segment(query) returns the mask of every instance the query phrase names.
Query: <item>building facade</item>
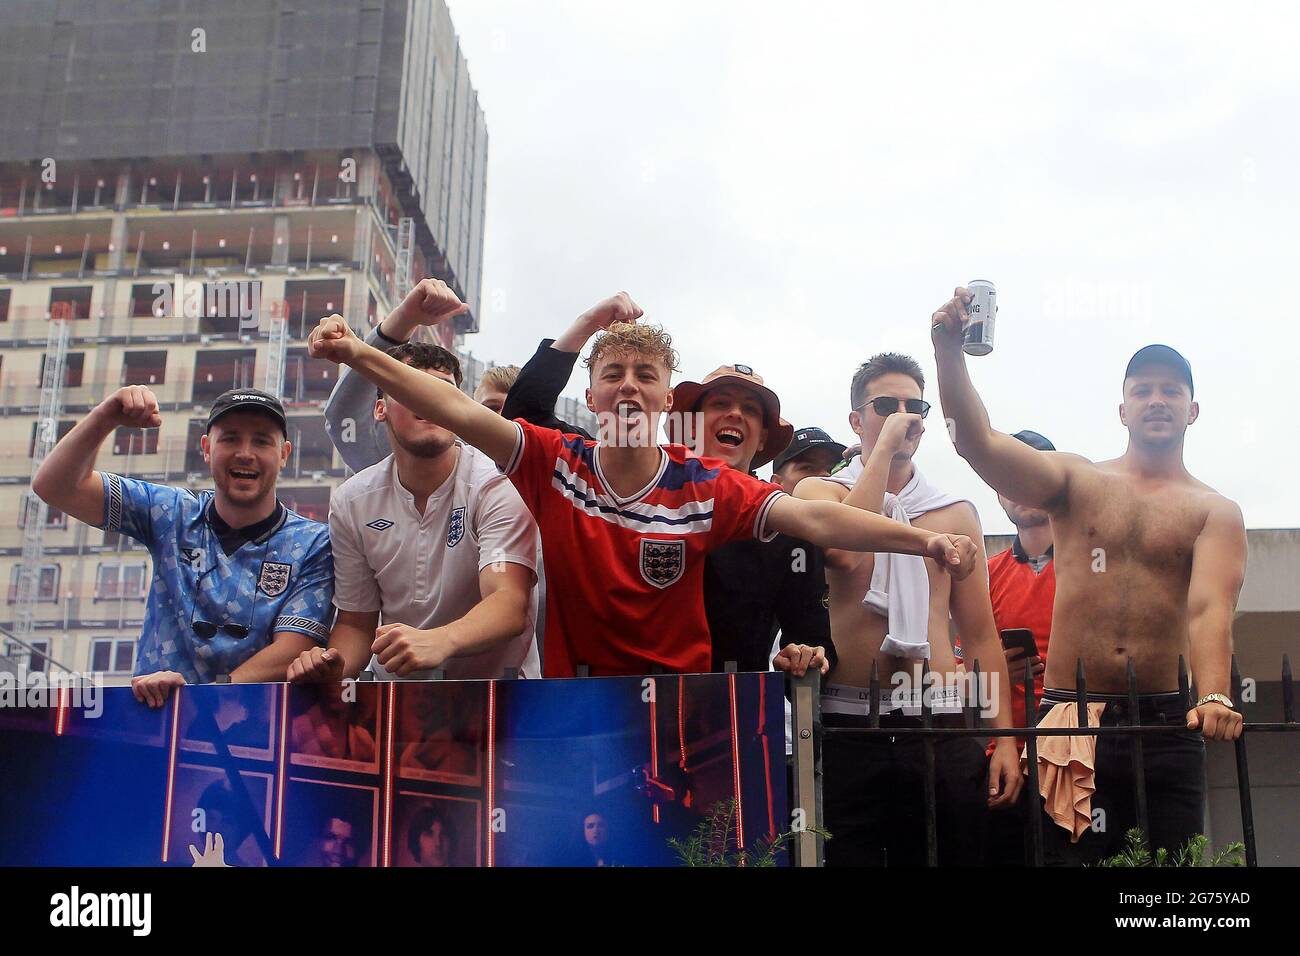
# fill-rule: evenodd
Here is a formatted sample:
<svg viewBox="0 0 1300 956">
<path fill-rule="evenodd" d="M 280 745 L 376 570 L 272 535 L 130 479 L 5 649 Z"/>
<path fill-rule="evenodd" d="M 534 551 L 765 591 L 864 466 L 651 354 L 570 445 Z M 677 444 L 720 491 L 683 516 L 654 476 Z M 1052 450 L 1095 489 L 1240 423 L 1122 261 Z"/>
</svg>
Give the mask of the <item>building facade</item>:
<svg viewBox="0 0 1300 956">
<path fill-rule="evenodd" d="M 0 37 L 0 73 L 8 93 L 0 113 L 0 576 L 10 587 L 0 614 L 0 648 L 10 667 L 100 672 L 115 682 L 130 676 L 150 575 L 148 553 L 135 542 L 50 512 L 38 534 L 28 534 L 26 502 L 39 437 L 59 438 L 99 402 L 124 384 L 150 385 L 159 398 L 164 422 L 159 430 L 120 430 L 102 448 L 97 468 L 197 489 L 211 486 L 198 444 L 210 401 L 227 388 L 255 386 L 283 394 L 294 452 L 280 482 L 281 500 L 302 514 L 325 521 L 330 492 L 348 474 L 325 433 L 322 411 L 338 368 L 306 357 L 305 336 L 321 316 L 339 311 L 362 334 L 395 306 L 411 282 L 427 275 L 445 279 L 471 307 L 470 314 L 427 334 L 453 350 L 478 326 L 487 156 L 486 126 L 447 9 L 441 0 L 272 0 L 264 3 L 35 0 L 7 13 Z M 35 536 L 41 553 L 25 627 L 18 627 L 19 570 Z M 57 382 L 59 409 L 42 429 L 41 405 Z M 65 344 L 49 333 L 61 322 L 68 328 Z"/>
</svg>

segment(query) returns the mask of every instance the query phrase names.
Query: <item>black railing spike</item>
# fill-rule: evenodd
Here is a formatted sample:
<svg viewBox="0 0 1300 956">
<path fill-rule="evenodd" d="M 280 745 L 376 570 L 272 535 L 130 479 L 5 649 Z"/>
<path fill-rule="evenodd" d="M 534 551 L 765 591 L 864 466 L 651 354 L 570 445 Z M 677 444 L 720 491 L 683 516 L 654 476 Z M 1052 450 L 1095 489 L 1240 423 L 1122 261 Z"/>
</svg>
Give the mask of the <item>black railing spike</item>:
<svg viewBox="0 0 1300 956">
<path fill-rule="evenodd" d="M 923 726 L 931 727 L 931 712 L 929 688 L 930 682 L 929 678 L 930 672 L 928 659 L 923 659 L 921 664 L 920 695 L 921 716 Z"/>
<path fill-rule="evenodd" d="M 879 728 L 880 692 L 878 661 L 873 659 L 869 684 L 869 726 L 873 728 Z"/>
<path fill-rule="evenodd" d="M 1178 658 L 1178 673 L 1180 704 L 1181 709 L 1185 713 L 1191 709 L 1190 685 L 1185 656 L 1180 654 Z"/>
<path fill-rule="evenodd" d="M 928 735 L 922 738 L 924 761 L 924 801 L 926 836 L 926 867 L 938 867 L 937 826 L 937 793 L 935 739 Z M 930 671 L 928 659 L 923 659 L 921 669 L 920 692 L 921 719 L 923 727 L 929 729 L 933 726 L 930 696 Z"/>
<path fill-rule="evenodd" d="M 1031 732 L 1026 738 L 1025 748 L 1028 794 L 1022 797 L 1026 807 L 1025 819 L 1028 831 L 1028 866 L 1043 867 L 1043 839 L 1042 822 L 1043 814 L 1040 809 L 1040 788 L 1037 761 L 1037 736 Z M 1025 726 L 1030 729 L 1036 727 L 1036 713 L 1037 705 L 1034 682 L 1027 669 L 1025 687 L 1025 707 L 1027 718 Z"/>
<path fill-rule="evenodd" d="M 1284 652 L 1282 662 L 1282 688 L 1284 715 L 1284 723 L 1295 723 L 1294 708 L 1294 692 L 1291 665 L 1289 655 Z"/>
<path fill-rule="evenodd" d="M 1084 666 L 1081 658 L 1076 658 L 1076 688 L 1077 718 L 1077 725 L 1082 728 L 1089 727 L 1087 704 L 1086 679 Z"/>
<path fill-rule="evenodd" d="M 980 662 L 977 658 L 973 665 L 973 679 L 972 692 L 975 698 L 973 713 L 972 726 L 977 729 L 981 727 L 982 713 L 982 700 L 981 693 L 983 685 L 980 666 Z"/>
<path fill-rule="evenodd" d="M 1142 832 L 1150 836 L 1145 777 L 1144 745 L 1141 735 L 1134 735 L 1132 739 L 1132 763 L 1134 794 L 1137 823 Z M 1126 664 L 1128 719 L 1129 726 L 1136 726 L 1141 723 L 1136 669 L 1133 659 L 1129 657 Z"/>
<path fill-rule="evenodd" d="M 1025 671 L 1023 676 L 1024 704 L 1024 723 L 1020 726 L 1029 727 L 1035 726 L 1034 711 L 1036 707 L 1034 680 L 1031 667 L 1026 659 Z M 1019 719 L 1019 715 L 1012 715 L 1013 722 Z"/>
</svg>

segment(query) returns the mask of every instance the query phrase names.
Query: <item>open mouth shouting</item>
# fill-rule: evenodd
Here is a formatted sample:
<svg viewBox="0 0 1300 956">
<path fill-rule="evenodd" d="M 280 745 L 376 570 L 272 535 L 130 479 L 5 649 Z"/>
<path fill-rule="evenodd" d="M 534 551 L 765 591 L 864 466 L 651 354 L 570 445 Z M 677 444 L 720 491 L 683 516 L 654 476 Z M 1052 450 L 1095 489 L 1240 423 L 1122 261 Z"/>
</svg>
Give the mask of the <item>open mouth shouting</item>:
<svg viewBox="0 0 1300 956">
<path fill-rule="evenodd" d="M 229 476 L 237 481 L 254 482 L 260 478 L 260 472 L 254 470 L 246 469 L 231 468 L 228 472 Z"/>
<path fill-rule="evenodd" d="M 726 427 L 718 430 L 715 434 L 716 441 L 721 445 L 734 448 L 740 447 L 744 441 L 744 434 L 738 429 L 730 427 Z"/>
</svg>

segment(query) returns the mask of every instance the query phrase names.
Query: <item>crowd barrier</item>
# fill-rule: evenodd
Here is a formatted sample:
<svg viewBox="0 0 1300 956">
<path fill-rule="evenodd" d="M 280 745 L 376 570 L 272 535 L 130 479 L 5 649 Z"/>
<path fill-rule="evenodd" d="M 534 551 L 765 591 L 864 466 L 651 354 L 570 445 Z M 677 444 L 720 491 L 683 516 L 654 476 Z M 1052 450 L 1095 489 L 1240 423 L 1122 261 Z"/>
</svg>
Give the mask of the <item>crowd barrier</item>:
<svg viewBox="0 0 1300 956">
<path fill-rule="evenodd" d="M 819 674 L 793 679 L 771 672 L 534 680 L 358 682 L 325 685 L 186 685 L 155 711 L 136 701 L 129 687 L 65 686 L 42 697 L 18 686 L 0 708 L 0 865 L 43 866 L 191 865 L 214 862 L 210 834 L 224 837 L 223 862 L 236 866 L 626 866 L 734 863 L 821 866 L 824 852 L 819 743 L 831 735 L 920 737 L 924 748 L 924 806 L 928 865 L 938 865 L 935 745 L 944 736 L 1014 736 L 1026 739 L 1029 793 L 1038 792 L 1037 739 L 1048 735 L 1132 736 L 1132 782 L 1139 827 L 1149 833 L 1142 740 L 1149 735 L 1184 732 L 1180 726 L 1137 724 L 1137 673 L 1129 663 L 1127 724 L 1088 726 L 1086 673 L 1076 668 L 1079 727 L 1036 728 L 1036 690 L 1027 676 L 1021 726 L 997 729 L 984 724 L 977 699 L 965 701 L 965 727 L 934 726 L 930 693 L 919 694 L 920 727 L 881 727 L 875 712 L 865 728 L 821 727 Z M 1247 743 L 1253 733 L 1297 732 L 1290 658 L 1282 657 L 1282 721 L 1248 721 L 1234 746 L 1246 864 L 1257 865 Z M 1043 815 L 1025 815 L 1031 865 L 1043 865 Z M 1180 658 L 1180 694 L 1188 708 L 1193 695 Z M 880 700 L 879 674 L 873 670 L 869 700 Z M 1244 687 L 1234 659 L 1233 689 Z"/>
<path fill-rule="evenodd" d="M 772 672 L 546 680 L 359 682 L 326 685 L 214 684 L 182 687 L 158 710 L 136 702 L 130 688 L 63 687 L 40 700 L 29 689 L 0 708 L 0 865 L 47 866 L 192 865 L 212 861 L 212 836 L 222 833 L 224 863 L 236 866 L 512 866 L 675 865 L 689 858 L 671 842 L 695 849 L 694 858 L 790 861 L 779 837 L 789 829 L 782 676 Z"/>
</svg>

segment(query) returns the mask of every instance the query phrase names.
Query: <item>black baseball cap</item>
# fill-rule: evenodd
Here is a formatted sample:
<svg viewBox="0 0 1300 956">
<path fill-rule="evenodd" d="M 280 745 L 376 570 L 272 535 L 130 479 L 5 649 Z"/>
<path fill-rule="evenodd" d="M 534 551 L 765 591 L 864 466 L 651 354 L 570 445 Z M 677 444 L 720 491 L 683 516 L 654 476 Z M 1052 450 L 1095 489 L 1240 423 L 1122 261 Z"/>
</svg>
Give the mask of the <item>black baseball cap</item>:
<svg viewBox="0 0 1300 956">
<path fill-rule="evenodd" d="M 1054 444 L 1048 439 L 1035 431 L 1029 430 L 1024 430 L 1015 433 L 1012 437 L 1040 451 L 1056 451 Z"/>
<path fill-rule="evenodd" d="M 798 429 L 789 444 L 773 461 L 773 471 L 781 468 L 784 464 L 814 448 L 822 447 L 832 451 L 838 456 L 842 456 L 846 446 L 835 441 L 822 429 L 812 426 Z"/>
<path fill-rule="evenodd" d="M 1125 371 L 1125 381 L 1144 366 L 1155 364 L 1163 364 L 1174 368 L 1184 377 L 1190 392 L 1194 397 L 1194 387 L 1190 364 L 1180 353 L 1171 347 L 1161 344 L 1152 344 L 1139 349 L 1130 360 Z"/>
<path fill-rule="evenodd" d="M 287 437 L 287 420 L 283 406 L 279 399 L 266 392 L 257 389 L 246 388 L 229 390 L 218 397 L 211 406 L 205 431 L 210 431 L 213 424 L 221 417 L 233 411 L 259 411 L 275 420 Z"/>
</svg>

